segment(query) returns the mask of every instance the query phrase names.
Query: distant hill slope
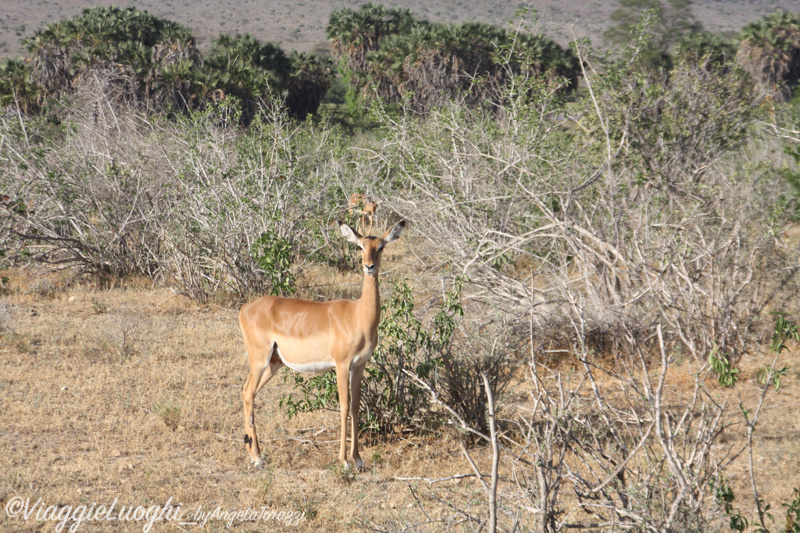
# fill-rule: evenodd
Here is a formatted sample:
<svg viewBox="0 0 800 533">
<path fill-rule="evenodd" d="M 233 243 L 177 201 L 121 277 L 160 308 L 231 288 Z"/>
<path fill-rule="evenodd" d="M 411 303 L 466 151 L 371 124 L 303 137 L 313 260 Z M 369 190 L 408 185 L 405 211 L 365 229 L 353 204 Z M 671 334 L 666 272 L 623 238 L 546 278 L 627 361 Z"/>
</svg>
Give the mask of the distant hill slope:
<svg viewBox="0 0 800 533">
<path fill-rule="evenodd" d="M 133 6 L 180 23 L 193 29 L 201 48 L 205 48 L 212 38 L 221 33 L 250 33 L 260 39 L 279 42 L 285 50 L 311 50 L 317 47 L 327 48 L 324 30 L 332 10 L 342 7 L 358 8 L 367 2 L 346 0 L 214 0 L 140 0 L 115 2 L 83 0 L 3 0 L 0 9 L 0 56 L 26 55 L 20 42 L 48 23 L 73 17 L 85 7 L 102 5 Z M 619 3 L 615 0 L 535 0 L 528 2 L 501 0 L 397 0 L 384 3 L 388 6 L 410 8 L 418 15 L 433 21 L 456 22 L 474 21 L 503 24 L 512 20 L 517 9 L 527 5 L 538 12 L 541 31 L 563 44 L 571 39 L 570 27 L 577 36 L 587 35 L 597 43 L 609 22 L 609 16 Z M 712 31 L 738 31 L 747 23 L 779 8 L 791 11 L 800 11 L 800 0 L 695 0 L 694 12 L 706 28 Z"/>
</svg>

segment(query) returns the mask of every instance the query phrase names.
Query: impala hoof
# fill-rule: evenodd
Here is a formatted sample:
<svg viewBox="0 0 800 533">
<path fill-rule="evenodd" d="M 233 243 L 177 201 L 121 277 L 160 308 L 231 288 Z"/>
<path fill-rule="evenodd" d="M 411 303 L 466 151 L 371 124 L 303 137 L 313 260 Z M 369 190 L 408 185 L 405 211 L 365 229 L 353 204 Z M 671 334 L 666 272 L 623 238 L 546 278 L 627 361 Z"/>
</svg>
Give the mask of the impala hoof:
<svg viewBox="0 0 800 533">
<path fill-rule="evenodd" d="M 365 470 L 363 459 L 359 458 L 354 460 L 354 464 L 353 464 L 346 460 L 342 461 L 343 466 L 345 470 L 354 470 L 360 472 Z"/>
</svg>

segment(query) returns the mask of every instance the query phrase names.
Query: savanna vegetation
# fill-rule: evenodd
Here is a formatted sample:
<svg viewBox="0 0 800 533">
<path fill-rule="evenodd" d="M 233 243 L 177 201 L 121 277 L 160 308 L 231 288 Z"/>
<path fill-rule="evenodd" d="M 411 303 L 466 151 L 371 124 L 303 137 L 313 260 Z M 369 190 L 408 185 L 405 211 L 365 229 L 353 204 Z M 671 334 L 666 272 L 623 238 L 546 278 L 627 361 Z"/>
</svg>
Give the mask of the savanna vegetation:
<svg viewBox="0 0 800 533">
<path fill-rule="evenodd" d="M 414 438 L 433 448 L 445 438 L 468 470 L 379 481 L 409 483 L 410 504 L 397 511 L 353 511 L 348 527 L 373 530 L 608 531 L 799 531 L 800 479 L 790 466 L 780 493 L 770 492 L 758 463 L 761 433 L 789 439 L 800 429 L 793 418 L 781 428 L 765 412 L 788 393 L 796 400 L 798 323 L 798 214 L 800 210 L 800 15 L 780 12 L 755 22 L 733 37 L 703 33 L 686 1 L 622 2 L 605 52 L 582 40 L 565 48 L 532 31 L 524 15 L 509 27 L 432 23 L 404 10 L 372 5 L 333 12 L 327 31 L 333 58 L 293 53 L 246 35 L 220 35 L 204 56 L 185 27 L 134 9 L 94 8 L 73 19 L 52 24 L 28 39 L 29 60 L 7 60 L 0 68 L 0 238 L 6 298 L 21 294 L 20 273 L 58 274 L 63 286 L 149 284 L 156 291 L 174 291 L 199 309 L 227 309 L 265 293 L 320 299 L 355 295 L 343 279 L 359 268 L 332 221 L 358 218 L 345 207 L 353 191 L 381 200 L 377 221 L 382 229 L 401 218 L 411 222 L 398 251 L 386 258 L 380 343 L 365 376 L 362 432 L 379 447 Z M 287 373 L 277 402 L 287 418 L 337 407 L 333 375 L 309 377 Z M 142 337 L 124 337 L 70 359 L 72 365 L 170 365 L 172 359 Z M 240 412 L 231 406 L 231 422 L 180 415 L 184 401 L 148 407 L 168 431 L 184 429 L 239 435 Z M 36 352 L 15 325 L 12 305 L 3 304 L 0 326 L 9 367 L 25 367 L 19 354 Z M 339 483 L 379 483 L 367 474 L 334 471 Z M 0 488 L 5 498 L 26 485 L 19 475 Z M 39 286 L 36 295 L 57 299 L 56 288 Z M 15 391 L 20 379 L 8 378 L 0 392 Z M 99 301 L 93 314 L 107 314 Z"/>
</svg>

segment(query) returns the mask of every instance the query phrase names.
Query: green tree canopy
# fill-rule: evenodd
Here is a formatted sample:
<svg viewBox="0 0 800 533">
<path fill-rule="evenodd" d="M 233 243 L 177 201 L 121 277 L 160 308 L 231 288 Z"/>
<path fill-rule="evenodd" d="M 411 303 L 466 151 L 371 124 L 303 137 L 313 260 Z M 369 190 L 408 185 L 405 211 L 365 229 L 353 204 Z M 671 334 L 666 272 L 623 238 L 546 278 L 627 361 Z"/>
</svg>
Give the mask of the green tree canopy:
<svg viewBox="0 0 800 533">
<path fill-rule="evenodd" d="M 579 64 L 571 50 L 565 50 L 548 38 L 481 23 L 450 24 L 436 23 L 414 18 L 410 11 L 392 10 L 369 4 L 357 12 L 344 8 L 333 13 L 328 28 L 328 35 L 334 55 L 344 59 L 343 66 L 350 71 L 349 79 L 352 86 L 368 95 L 374 85 L 380 98 L 396 102 L 410 95 L 413 109 L 423 112 L 459 97 L 473 105 L 480 104 L 501 92 L 513 76 L 523 74 L 565 78 L 570 89 L 577 83 Z"/>
<path fill-rule="evenodd" d="M 183 49 L 180 56 L 196 59 L 197 55 L 194 38 L 190 30 L 172 21 L 151 15 L 147 12 L 130 7 L 122 9 L 115 7 L 98 7 L 84 9 L 80 16 L 48 25 L 24 42 L 32 56 L 31 73 L 34 81 L 52 94 L 68 91 L 72 82 L 84 70 L 100 62 L 125 64 L 130 67 L 141 81 L 153 76 L 151 70 L 163 68 L 165 59 L 175 55 L 153 54 L 157 46 Z M 163 60 L 160 65 L 153 60 Z"/>
<path fill-rule="evenodd" d="M 791 96 L 791 90 L 800 80 L 800 15 L 779 10 L 774 13 L 748 25 L 742 30 L 740 45 L 736 59 L 755 81 L 765 88 L 775 90 L 778 100 L 788 100 Z"/>
<path fill-rule="evenodd" d="M 181 25 L 134 8 L 99 7 L 86 9 L 77 17 L 48 25 L 24 42 L 32 56 L 30 62 L 8 61 L 2 65 L 3 78 L 0 82 L 0 103 L 7 105 L 16 101 L 25 112 L 39 111 L 45 97 L 70 96 L 101 80 L 94 88 L 115 92 L 110 101 L 144 104 L 155 112 L 171 112 L 199 108 L 222 97 L 236 97 L 242 106 L 242 120 L 249 121 L 255 114 L 258 100 L 263 97 L 284 101 L 291 114 L 300 118 L 316 111 L 330 84 L 331 62 L 312 54 L 286 54 L 277 44 L 260 41 L 250 35 L 221 35 L 213 41 L 211 50 L 204 59 L 198 51 L 191 31 Z"/>
<path fill-rule="evenodd" d="M 611 15 L 612 26 L 604 32 L 604 40 L 610 44 L 623 46 L 635 41 L 643 21 L 652 16 L 647 32 L 651 37 L 645 48 L 640 51 L 637 63 L 641 68 L 649 70 L 661 68 L 669 68 L 671 61 L 670 53 L 682 37 L 702 31 L 702 26 L 692 13 L 693 0 L 619 0 L 619 6 Z"/>
<path fill-rule="evenodd" d="M 275 43 L 262 42 L 248 34 L 232 36 L 224 34 L 213 41 L 212 49 L 207 56 L 199 81 L 205 94 L 218 93 L 239 98 L 242 102 L 244 119 L 249 120 L 254 114 L 257 101 L 261 98 L 269 97 L 283 99 L 291 114 L 302 119 L 310 113 L 316 112 L 325 93 L 330 86 L 331 62 L 316 55 L 296 52 L 289 56 Z"/>
</svg>

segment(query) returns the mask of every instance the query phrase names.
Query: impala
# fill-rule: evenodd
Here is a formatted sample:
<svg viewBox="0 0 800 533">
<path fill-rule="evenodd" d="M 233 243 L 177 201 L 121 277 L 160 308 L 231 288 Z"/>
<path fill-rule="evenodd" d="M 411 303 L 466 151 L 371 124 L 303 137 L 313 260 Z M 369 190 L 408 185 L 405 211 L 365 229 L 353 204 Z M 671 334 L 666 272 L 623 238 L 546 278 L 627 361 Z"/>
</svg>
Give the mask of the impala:
<svg viewBox="0 0 800 533">
<path fill-rule="evenodd" d="M 364 235 L 370 235 L 373 229 L 376 212 L 378 206 L 378 202 L 370 200 L 368 196 L 360 193 L 353 193 L 348 200 L 348 212 L 359 217 L 360 225 L 357 229 L 361 230 Z M 370 227 L 366 231 L 367 222 Z"/>
<path fill-rule="evenodd" d="M 249 376 L 243 388 L 245 427 L 244 442 L 253 464 L 257 467 L 262 466 L 254 416 L 254 399 L 260 390 L 284 365 L 299 372 L 316 373 L 335 370 L 340 404 L 341 430 L 339 457 L 345 467 L 349 467 L 346 456 L 347 420 L 349 411 L 351 422 L 351 457 L 357 469 L 362 470 L 364 465 L 358 450 L 358 419 L 362 379 L 365 367 L 377 344 L 377 329 L 380 317 L 379 282 L 378 278 L 382 252 L 386 244 L 398 239 L 403 231 L 406 221 L 401 221 L 380 237 L 363 236 L 346 224 L 339 222 L 339 228 L 346 239 L 361 248 L 364 275 L 362 293 L 359 299 L 318 302 L 272 296 L 265 296 L 241 307 L 239 320 L 247 351 L 250 368 Z"/>
</svg>

